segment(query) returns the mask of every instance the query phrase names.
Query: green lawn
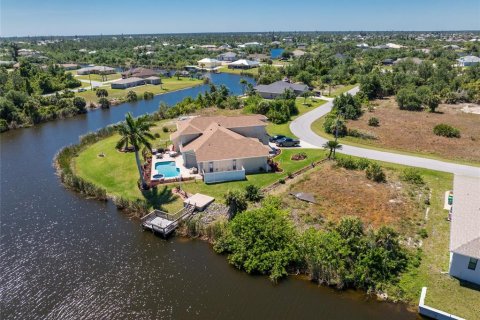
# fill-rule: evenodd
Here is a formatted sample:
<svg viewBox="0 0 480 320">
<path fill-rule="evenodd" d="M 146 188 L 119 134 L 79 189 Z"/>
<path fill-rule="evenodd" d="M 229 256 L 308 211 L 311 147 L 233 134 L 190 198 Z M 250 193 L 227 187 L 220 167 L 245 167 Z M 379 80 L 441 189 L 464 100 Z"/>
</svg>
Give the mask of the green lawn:
<svg viewBox="0 0 480 320">
<path fill-rule="evenodd" d="M 299 116 L 304 114 L 309 111 L 326 103 L 328 101 L 308 98 L 305 105 L 304 102 L 304 98 L 296 98 L 296 104 L 299 111 L 299 115 L 292 117 L 292 121 Z M 291 121 L 283 124 L 276 124 L 269 122 L 266 129 L 269 134 L 273 136 L 274 135 L 283 135 L 296 138 L 290 130 L 290 125 Z"/>
<path fill-rule="evenodd" d="M 144 92 L 149 91 L 156 95 L 199 85 L 203 84 L 202 80 L 186 78 L 180 78 L 179 80 L 176 78 L 168 78 L 162 79 L 163 85 L 144 85 L 132 88 L 124 89 L 111 89 L 110 85 L 101 87 L 107 89 L 108 93 L 109 93 L 108 97 L 109 99 L 118 98 L 124 98 L 130 90 L 135 91 L 141 98 Z M 77 95 L 85 98 L 89 102 L 97 102 L 98 99 L 94 90 L 88 90 L 84 92 L 77 93 Z"/>
<path fill-rule="evenodd" d="M 446 159 L 434 154 L 416 152 L 396 150 L 389 149 L 378 147 L 371 145 L 368 141 L 357 137 L 346 136 L 338 139 L 338 141 L 342 144 L 360 147 L 374 150 L 383 151 L 400 154 L 407 155 L 415 156 L 448 162 L 480 167 L 480 163 L 476 162 L 468 161 L 460 159 Z M 322 117 L 313 122 L 311 127 L 314 132 L 318 135 L 330 140 L 334 140 L 334 136 L 325 132 L 323 128 L 325 117 Z"/>
<path fill-rule="evenodd" d="M 254 68 L 245 70 L 239 69 L 229 69 L 227 66 L 223 66 L 218 69 L 219 72 L 234 74 L 241 75 L 252 76 L 258 75 L 258 68 Z"/>
<path fill-rule="evenodd" d="M 171 195 L 171 189 L 175 185 L 169 185 L 165 187 L 159 186 L 157 191 L 141 192 L 137 187 L 138 174 L 133 153 L 120 153 L 114 148 L 119 138 L 118 134 L 96 143 L 81 152 L 75 160 L 74 167 L 79 176 L 106 189 L 109 195 L 120 195 L 131 200 L 140 199 L 147 199 L 152 207 L 159 208 L 173 213 L 182 207 L 182 203 L 178 197 Z M 223 201 L 223 196 L 227 190 L 244 188 L 247 184 L 253 184 L 263 188 L 287 176 L 288 172 L 293 172 L 306 166 L 313 162 L 325 157 L 325 152 L 321 150 L 310 149 L 300 150 L 307 153 L 308 159 L 301 161 L 290 161 L 292 154 L 298 153 L 300 149 L 289 149 L 282 152 L 276 159 L 284 171 L 280 173 L 269 173 L 248 175 L 246 181 L 231 182 L 207 185 L 201 181 L 182 183 L 182 188 L 190 193 L 202 193 L 213 196 L 219 201 Z M 173 125 L 172 120 L 160 121 L 152 131 L 161 134 L 152 145 L 157 146 L 165 146 L 165 140 L 169 140 L 169 133 L 162 132 L 162 127 L 166 125 Z M 99 153 L 104 153 L 106 157 L 98 157 Z"/>
<path fill-rule="evenodd" d="M 74 78 L 81 80 L 79 79 L 85 80 L 100 81 L 100 82 L 113 80 L 120 79 L 121 77 L 121 73 L 116 73 L 112 74 L 106 75 L 106 80 L 103 79 L 101 75 L 97 74 L 85 75 L 78 75 Z"/>
<path fill-rule="evenodd" d="M 330 95 L 326 94 L 325 95 L 325 96 L 334 98 L 335 97 L 344 93 L 352 89 L 358 85 L 359 84 L 352 84 L 354 85 L 349 85 L 343 86 L 337 89 L 335 89 L 332 91 L 331 91 Z M 322 93 L 328 93 L 328 88 L 324 90 L 323 91 Z"/>
</svg>

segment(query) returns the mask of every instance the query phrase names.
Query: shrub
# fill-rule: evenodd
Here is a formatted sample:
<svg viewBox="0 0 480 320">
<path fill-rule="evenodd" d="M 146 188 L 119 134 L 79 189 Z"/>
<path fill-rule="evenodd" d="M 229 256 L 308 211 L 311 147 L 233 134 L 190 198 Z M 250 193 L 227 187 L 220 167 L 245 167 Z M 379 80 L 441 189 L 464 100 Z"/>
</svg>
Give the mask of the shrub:
<svg viewBox="0 0 480 320">
<path fill-rule="evenodd" d="M 245 187 L 245 195 L 246 199 L 253 202 L 257 202 L 261 200 L 263 197 L 263 195 L 259 187 L 251 184 Z"/>
<path fill-rule="evenodd" d="M 230 218 L 234 218 L 237 214 L 237 213 L 245 211 L 247 209 L 248 205 L 246 198 L 244 193 L 237 190 L 233 191 L 228 191 L 225 195 L 225 203 L 229 208 L 229 212 Z"/>
<path fill-rule="evenodd" d="M 275 281 L 287 275 L 287 268 L 297 260 L 297 252 L 296 245 L 297 235 L 294 226 L 288 217 L 288 213 L 269 203 L 264 203 L 261 208 L 254 210 L 247 211 L 236 216 L 227 226 L 224 234 L 219 238 L 214 247 L 215 251 L 228 254 L 228 261 L 237 268 L 242 269 L 249 273 L 256 273 L 269 275 L 271 280 Z"/>
<path fill-rule="evenodd" d="M 451 126 L 447 124 L 439 124 L 434 127 L 433 131 L 435 135 L 442 136 L 450 138 L 460 138 L 460 130 Z"/>
<path fill-rule="evenodd" d="M 379 119 L 375 117 L 371 117 L 368 121 L 368 125 L 370 126 L 374 126 L 375 127 L 379 126 L 380 123 Z"/>
<path fill-rule="evenodd" d="M 361 158 L 357 160 L 357 163 L 358 169 L 363 170 L 365 170 L 371 163 L 371 161 L 365 158 Z"/>
<path fill-rule="evenodd" d="M 144 101 L 145 100 L 149 100 L 154 98 L 154 94 L 151 92 L 145 91 L 143 94 Z"/>
<path fill-rule="evenodd" d="M 342 167 L 349 170 L 354 170 L 358 169 L 358 165 L 354 158 L 353 158 L 349 156 L 345 157 L 337 157 L 336 162 L 337 166 Z"/>
<path fill-rule="evenodd" d="M 415 168 L 408 168 L 404 169 L 401 176 L 400 175 L 401 180 L 418 185 L 423 185 L 424 181 L 422 175 L 421 175 L 419 170 Z"/>
<path fill-rule="evenodd" d="M 423 228 L 418 231 L 418 235 L 423 239 L 429 238 L 428 237 L 428 233 L 426 229 L 424 228 Z"/>
<path fill-rule="evenodd" d="M 307 155 L 305 152 L 302 152 L 292 155 L 291 160 L 298 161 L 307 159 L 308 156 Z"/>
<path fill-rule="evenodd" d="M 131 91 L 128 92 L 126 98 L 128 102 L 134 102 L 138 100 L 138 96 L 137 96 L 136 92 L 131 90 Z"/>
<path fill-rule="evenodd" d="M 110 108 L 110 102 L 107 98 L 103 97 L 101 97 L 98 101 L 99 104 L 102 109 L 106 109 Z"/>
<path fill-rule="evenodd" d="M 5 119 L 0 119 L 0 133 L 3 132 L 7 131 L 9 130 L 8 123 Z"/>
<path fill-rule="evenodd" d="M 396 96 L 396 100 L 398 104 L 400 109 L 408 110 L 413 111 L 418 111 L 422 109 L 422 104 L 420 99 L 416 92 L 408 88 L 404 88 L 404 89 L 399 90 Z"/>
<path fill-rule="evenodd" d="M 155 133 L 154 134 L 155 139 L 156 138 L 160 138 L 160 134 L 157 132 Z"/>
<path fill-rule="evenodd" d="M 347 129 L 347 135 L 349 136 L 356 137 L 362 139 L 376 140 L 376 136 L 367 132 L 365 132 L 355 129 Z"/>
<path fill-rule="evenodd" d="M 382 169 L 381 166 L 376 163 L 371 163 L 366 170 L 366 177 L 370 180 L 380 183 L 381 182 L 385 182 L 386 178 L 385 174 Z"/>
<path fill-rule="evenodd" d="M 163 126 L 162 129 L 162 130 L 164 133 L 168 133 L 169 132 L 169 128 L 167 126 Z"/>
<path fill-rule="evenodd" d="M 359 102 L 358 98 L 357 98 L 347 93 L 336 97 L 333 103 L 333 110 L 340 113 L 345 119 L 358 119 L 362 113 L 360 100 Z"/>
</svg>

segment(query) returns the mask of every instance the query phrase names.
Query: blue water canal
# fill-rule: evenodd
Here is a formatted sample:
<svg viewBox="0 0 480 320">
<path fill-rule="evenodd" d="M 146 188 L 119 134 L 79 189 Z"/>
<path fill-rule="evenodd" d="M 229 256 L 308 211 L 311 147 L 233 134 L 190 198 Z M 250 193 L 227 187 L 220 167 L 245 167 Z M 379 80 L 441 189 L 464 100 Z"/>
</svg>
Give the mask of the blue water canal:
<svg viewBox="0 0 480 320">
<path fill-rule="evenodd" d="M 276 59 L 280 57 L 281 57 L 282 53 L 286 50 L 282 48 L 272 48 L 270 54 L 271 52 L 271 57 L 272 59 Z"/>
<path fill-rule="evenodd" d="M 66 145 L 76 143 L 80 135 L 122 120 L 128 111 L 136 116 L 157 110 L 160 101 L 171 104 L 208 89 L 208 85 L 156 96 L 153 100 L 128 103 L 105 110 L 96 110 L 81 116 L 47 123 L 31 128 L 7 132 L 0 136 L 0 176 L 1 180 L 0 223 L 1 319 L 276 319 L 415 319 L 416 315 L 406 311 L 404 306 L 376 302 L 359 293 L 345 292 L 340 293 L 311 283 L 290 278 L 275 286 L 265 277 L 248 275 L 231 267 L 223 256 L 215 254 L 208 244 L 201 241 L 173 238 L 165 241 L 148 232 L 142 232 L 138 222 L 120 212 L 109 202 L 90 200 L 65 189 L 54 174 L 52 160 L 57 150 Z M 235 94 L 242 92 L 237 75 L 216 74 L 211 76 L 214 84 L 225 84 Z"/>
</svg>

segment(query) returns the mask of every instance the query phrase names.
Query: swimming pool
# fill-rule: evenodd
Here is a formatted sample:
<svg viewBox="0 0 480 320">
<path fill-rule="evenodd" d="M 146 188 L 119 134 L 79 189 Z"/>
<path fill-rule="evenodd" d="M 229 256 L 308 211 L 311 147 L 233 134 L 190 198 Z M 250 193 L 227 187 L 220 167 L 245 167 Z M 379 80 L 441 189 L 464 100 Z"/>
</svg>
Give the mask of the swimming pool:
<svg viewBox="0 0 480 320">
<path fill-rule="evenodd" d="M 159 178 L 174 178 L 180 176 L 180 170 L 176 165 L 174 161 L 166 161 L 162 162 L 158 162 L 155 164 L 155 168 L 159 174 L 155 174 L 153 177 L 158 179 Z"/>
</svg>

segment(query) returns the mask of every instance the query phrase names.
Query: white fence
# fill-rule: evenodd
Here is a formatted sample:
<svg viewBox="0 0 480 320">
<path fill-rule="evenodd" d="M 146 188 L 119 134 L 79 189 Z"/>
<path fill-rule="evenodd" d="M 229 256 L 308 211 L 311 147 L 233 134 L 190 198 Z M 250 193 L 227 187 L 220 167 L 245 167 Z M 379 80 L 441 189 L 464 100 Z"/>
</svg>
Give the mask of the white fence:
<svg viewBox="0 0 480 320">
<path fill-rule="evenodd" d="M 466 320 L 462 318 L 445 312 L 428 306 L 424 304 L 427 290 L 427 287 L 423 287 L 421 293 L 419 304 L 419 313 L 424 316 L 426 316 L 433 319 L 444 320 L 452 319 L 459 320 Z"/>
<path fill-rule="evenodd" d="M 243 167 L 239 170 L 226 171 L 212 172 L 207 172 L 203 171 L 204 181 L 206 183 L 215 183 L 220 182 L 233 181 L 244 180 L 245 178 L 245 171 Z"/>
</svg>

